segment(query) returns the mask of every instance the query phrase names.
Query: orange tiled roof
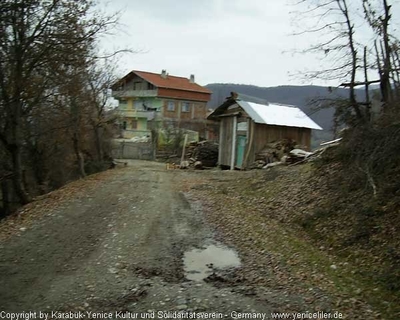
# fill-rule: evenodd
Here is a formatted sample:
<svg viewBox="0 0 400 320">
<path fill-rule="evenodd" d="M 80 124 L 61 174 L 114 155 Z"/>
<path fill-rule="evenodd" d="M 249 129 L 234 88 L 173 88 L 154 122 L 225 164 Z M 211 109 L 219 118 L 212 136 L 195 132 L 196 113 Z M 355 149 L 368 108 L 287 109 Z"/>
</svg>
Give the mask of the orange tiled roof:
<svg viewBox="0 0 400 320">
<path fill-rule="evenodd" d="M 207 93 L 212 93 L 210 90 L 195 83 L 191 83 L 188 78 L 168 75 L 164 79 L 159 73 L 155 73 L 142 71 L 133 70 L 130 74 L 133 73 L 147 81 L 157 87 L 182 90 L 189 91 Z M 123 78 L 130 76 L 128 75 Z"/>
</svg>

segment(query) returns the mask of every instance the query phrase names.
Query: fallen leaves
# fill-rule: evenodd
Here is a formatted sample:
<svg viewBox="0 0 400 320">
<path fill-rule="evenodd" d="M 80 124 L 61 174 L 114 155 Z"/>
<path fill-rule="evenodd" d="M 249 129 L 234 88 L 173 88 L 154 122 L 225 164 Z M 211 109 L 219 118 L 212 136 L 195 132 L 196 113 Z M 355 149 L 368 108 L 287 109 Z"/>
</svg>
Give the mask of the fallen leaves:
<svg viewBox="0 0 400 320">
<path fill-rule="evenodd" d="M 35 223 L 37 223 L 46 216 L 51 216 L 57 208 L 68 205 L 69 200 L 78 198 L 89 197 L 92 189 L 99 187 L 105 181 L 107 182 L 112 175 L 118 174 L 119 169 L 115 169 L 88 176 L 87 178 L 74 181 L 66 185 L 61 188 L 47 194 L 35 198 L 34 201 L 20 208 L 18 211 L 11 215 L 0 221 L 0 242 L 4 241 L 14 235 L 19 235 L 31 227 Z"/>
<path fill-rule="evenodd" d="M 244 263 L 242 271 L 248 282 L 261 287 L 278 289 L 282 288 L 291 295 L 300 295 L 305 303 L 317 310 L 338 305 L 349 319 L 379 319 L 382 305 L 370 305 L 366 295 L 369 290 L 369 280 L 354 274 L 352 270 L 358 270 L 358 266 L 345 260 L 334 248 L 335 243 L 350 230 L 342 227 L 344 221 L 333 221 L 330 225 L 324 222 L 327 218 L 321 210 L 321 216 L 313 217 L 314 213 L 331 202 L 342 203 L 344 199 L 336 199 L 325 180 L 313 175 L 308 165 L 303 167 L 275 168 L 274 173 L 262 171 L 223 173 L 214 173 L 207 184 L 205 173 L 201 182 L 203 187 L 195 187 L 199 184 L 188 179 L 186 186 L 191 192 L 191 197 L 200 201 L 209 221 L 215 226 L 221 240 L 237 248 Z M 325 240 L 315 238 L 298 222 L 312 218 L 319 235 L 327 235 Z M 291 299 L 292 308 L 299 310 L 299 303 Z M 339 232 L 332 236 L 332 227 Z M 345 225 L 350 225 L 352 221 L 346 221 Z M 325 223 L 318 224 L 320 220 Z"/>
</svg>

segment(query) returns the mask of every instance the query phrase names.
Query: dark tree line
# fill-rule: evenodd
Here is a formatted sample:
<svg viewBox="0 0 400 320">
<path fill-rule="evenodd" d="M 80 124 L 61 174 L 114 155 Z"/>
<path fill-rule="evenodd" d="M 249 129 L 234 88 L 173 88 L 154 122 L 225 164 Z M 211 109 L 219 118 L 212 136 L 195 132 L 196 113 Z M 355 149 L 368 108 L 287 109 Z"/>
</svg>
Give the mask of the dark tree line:
<svg viewBox="0 0 400 320">
<path fill-rule="evenodd" d="M 116 24 L 116 16 L 104 16 L 96 14 L 94 3 L 89 0 L 3 0 L 0 5 L 0 175 L 9 177 L 12 182 L 9 192 L 14 195 L 17 202 L 25 204 L 31 201 L 34 195 L 54 189 L 77 177 L 83 177 L 88 173 L 103 169 L 108 155 L 113 119 L 107 107 L 108 95 L 107 90 L 113 80 L 112 69 L 106 60 L 98 59 L 97 47 L 98 37 L 106 32 Z"/>
</svg>

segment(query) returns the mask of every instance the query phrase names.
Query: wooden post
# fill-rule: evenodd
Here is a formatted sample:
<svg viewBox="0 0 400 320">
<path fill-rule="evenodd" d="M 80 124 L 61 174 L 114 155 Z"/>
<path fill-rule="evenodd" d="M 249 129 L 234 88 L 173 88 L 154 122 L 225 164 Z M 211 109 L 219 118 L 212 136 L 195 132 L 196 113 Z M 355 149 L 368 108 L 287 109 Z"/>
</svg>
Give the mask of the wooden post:
<svg viewBox="0 0 400 320">
<path fill-rule="evenodd" d="M 125 145 L 125 141 L 122 141 L 121 146 L 120 144 L 121 148 L 121 150 L 120 153 L 121 151 L 120 158 L 123 159 L 124 159 L 124 153 Z"/>
<path fill-rule="evenodd" d="M 158 144 L 158 130 L 152 129 L 151 132 L 152 150 L 152 160 L 156 160 Z"/>
<path fill-rule="evenodd" d="M 181 159 L 181 165 L 182 167 L 185 155 L 185 148 L 187 143 L 188 135 L 189 134 L 185 134 L 184 142 L 183 147 Z"/>
<path fill-rule="evenodd" d="M 237 125 L 237 116 L 235 116 L 233 117 L 232 142 L 231 153 L 231 157 L 230 170 L 234 170 L 235 164 L 235 157 L 236 143 Z"/>
<path fill-rule="evenodd" d="M 220 123 L 219 136 L 219 140 L 218 157 L 218 165 L 221 165 L 222 159 L 222 150 L 224 149 L 223 146 L 224 143 L 223 138 L 224 131 L 223 130 L 224 128 L 223 123 L 223 119 L 221 119 Z"/>
<path fill-rule="evenodd" d="M 243 162 L 243 166 L 241 167 L 247 168 L 248 166 L 248 160 L 250 153 L 252 150 L 254 135 L 255 124 L 251 118 L 248 118 L 248 128 L 246 146 L 246 153 Z"/>
</svg>

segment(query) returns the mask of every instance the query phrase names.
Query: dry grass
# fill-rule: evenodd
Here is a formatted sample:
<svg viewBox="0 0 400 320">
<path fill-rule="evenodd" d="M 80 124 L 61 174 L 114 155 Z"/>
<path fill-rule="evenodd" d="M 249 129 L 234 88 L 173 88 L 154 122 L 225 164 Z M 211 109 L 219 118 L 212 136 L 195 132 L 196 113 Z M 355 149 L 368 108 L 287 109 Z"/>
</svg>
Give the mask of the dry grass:
<svg viewBox="0 0 400 320">
<path fill-rule="evenodd" d="M 338 167 L 332 166 L 322 172 L 317 172 L 310 164 L 289 168 L 275 168 L 270 171 L 238 172 L 228 180 L 212 182 L 211 187 L 193 191 L 194 196 L 202 200 L 209 219 L 217 228 L 222 238 L 238 248 L 249 266 L 246 272 L 250 281 L 271 288 L 278 288 L 283 285 L 287 291 L 301 294 L 309 305 L 316 310 L 336 309 L 346 314 L 348 319 L 398 319 L 400 315 L 398 260 L 400 245 L 398 227 L 400 223 L 399 213 L 380 206 L 372 200 L 368 193 L 360 190 L 345 194 L 340 185 L 332 185 Z M 320 298 L 314 292 L 323 292 Z"/>
</svg>

